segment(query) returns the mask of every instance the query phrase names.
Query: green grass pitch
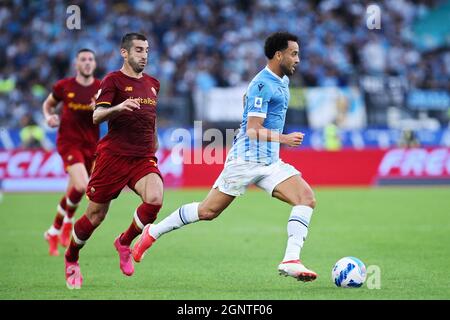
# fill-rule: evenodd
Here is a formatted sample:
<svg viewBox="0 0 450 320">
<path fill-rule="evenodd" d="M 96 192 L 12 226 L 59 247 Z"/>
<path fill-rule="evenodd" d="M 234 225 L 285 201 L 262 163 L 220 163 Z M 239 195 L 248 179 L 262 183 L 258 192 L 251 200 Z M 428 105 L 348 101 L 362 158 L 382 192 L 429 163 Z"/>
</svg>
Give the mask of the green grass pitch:
<svg viewBox="0 0 450 320">
<path fill-rule="evenodd" d="M 125 192 L 113 202 L 106 220 L 97 230 L 80 253 L 80 264 L 84 279 L 83 289 L 73 291 L 65 287 L 62 248 L 59 257 L 49 257 L 43 233 L 52 221 L 60 194 L 6 194 L 0 206 L 0 257 L 0 299 L 220 299 L 292 300 L 315 299 L 450 299 L 450 190 L 446 188 L 357 188 L 335 189 L 316 189 L 318 204 L 311 221 L 309 233 L 302 255 L 305 265 L 319 273 L 318 279 L 310 283 L 303 283 L 277 275 L 277 266 L 284 253 L 286 238 L 286 225 L 290 210 L 289 206 L 271 198 L 262 191 L 249 190 L 246 195 L 238 199 L 215 221 L 197 223 L 163 236 L 149 251 L 143 261 L 136 265 L 135 275 L 126 278 L 120 271 L 118 257 L 113 247 L 113 239 L 130 224 L 134 209 L 140 202 L 136 194 Z M 357 256 L 368 266 L 374 265 L 380 268 L 380 289 L 369 289 L 367 283 L 359 289 L 344 289 L 335 287 L 331 280 L 331 268 L 338 259 L 345 256 Z M 166 190 L 164 205 L 158 221 L 182 204 L 201 200 L 208 190 Z M 76 215 L 80 216 L 87 204 L 84 199 Z"/>
</svg>

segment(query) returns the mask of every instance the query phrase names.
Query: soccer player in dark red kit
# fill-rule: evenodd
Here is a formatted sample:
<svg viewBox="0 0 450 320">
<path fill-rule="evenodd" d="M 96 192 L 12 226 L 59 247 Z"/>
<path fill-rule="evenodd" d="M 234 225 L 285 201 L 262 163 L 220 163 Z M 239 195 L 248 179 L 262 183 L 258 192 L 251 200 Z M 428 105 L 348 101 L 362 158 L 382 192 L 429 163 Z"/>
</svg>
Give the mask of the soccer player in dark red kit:
<svg viewBox="0 0 450 320">
<path fill-rule="evenodd" d="M 70 244 L 65 254 L 65 270 L 67 287 L 71 289 L 80 289 L 83 281 L 79 264 L 79 251 L 106 216 L 111 200 L 117 198 L 123 188 L 127 186 L 141 197 L 143 203 L 135 210 L 133 220 L 129 228 L 115 239 L 114 245 L 119 255 L 121 271 L 128 276 L 133 275 L 134 269 L 130 247 L 131 242 L 141 233 L 144 226 L 155 221 L 163 200 L 163 181 L 157 165 L 155 154 L 157 147 L 156 118 L 157 96 L 160 86 L 159 81 L 142 72 L 147 64 L 149 46 L 145 36 L 137 33 L 128 33 L 122 39 L 120 51 L 125 63 L 119 71 L 111 72 L 103 79 L 93 116 L 94 123 L 100 123 L 108 119 L 108 133 L 98 144 L 94 168 L 86 192 L 89 200 L 86 212 L 75 224 Z"/>
<path fill-rule="evenodd" d="M 49 245 L 49 254 L 53 256 L 59 255 L 58 248 L 58 241 L 65 247 L 69 245 L 75 211 L 86 190 L 90 173 L 99 136 L 99 126 L 93 123 L 92 119 L 95 102 L 95 97 L 100 87 L 100 80 L 93 77 L 96 66 L 95 55 L 91 49 L 80 49 L 77 54 L 75 63 L 76 71 L 76 77 L 66 78 L 56 82 L 52 91 L 43 104 L 43 113 L 47 124 L 51 127 L 59 127 L 57 138 L 57 149 L 63 161 L 65 170 L 69 175 L 69 180 L 67 190 L 57 206 L 57 213 L 52 226 L 43 234 Z M 54 112 L 61 101 L 63 104 L 60 116 Z"/>
</svg>

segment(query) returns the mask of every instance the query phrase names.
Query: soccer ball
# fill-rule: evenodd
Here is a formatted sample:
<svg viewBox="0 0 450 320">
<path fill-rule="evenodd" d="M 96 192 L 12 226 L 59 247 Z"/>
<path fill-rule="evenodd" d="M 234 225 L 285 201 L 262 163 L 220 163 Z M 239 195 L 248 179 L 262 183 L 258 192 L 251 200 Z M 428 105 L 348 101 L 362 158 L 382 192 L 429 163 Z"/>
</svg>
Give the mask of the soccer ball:
<svg viewBox="0 0 450 320">
<path fill-rule="evenodd" d="M 362 261 L 354 257 L 345 257 L 337 261 L 332 270 L 332 279 L 336 286 L 340 287 L 349 288 L 361 287 L 366 279 L 366 267 Z"/>
</svg>

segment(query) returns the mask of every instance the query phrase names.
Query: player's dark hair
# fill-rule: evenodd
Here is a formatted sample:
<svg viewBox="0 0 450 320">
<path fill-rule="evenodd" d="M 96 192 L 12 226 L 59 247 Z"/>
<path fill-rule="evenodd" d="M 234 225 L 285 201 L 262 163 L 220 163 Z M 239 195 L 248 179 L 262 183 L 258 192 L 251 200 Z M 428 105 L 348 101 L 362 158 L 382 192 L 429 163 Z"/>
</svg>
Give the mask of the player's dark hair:
<svg viewBox="0 0 450 320">
<path fill-rule="evenodd" d="M 83 52 L 89 52 L 93 54 L 95 57 L 95 52 L 92 50 L 87 48 L 83 48 L 79 50 L 78 51 L 76 55 L 77 58 L 79 54 Z"/>
<path fill-rule="evenodd" d="M 267 38 L 265 42 L 264 49 L 265 54 L 268 59 L 272 59 L 273 58 L 276 51 L 282 51 L 288 48 L 288 41 L 293 41 L 298 42 L 298 37 L 295 35 L 288 32 L 277 32 L 273 33 Z"/>
<path fill-rule="evenodd" d="M 132 41 L 135 40 L 141 40 L 146 41 L 147 39 L 143 34 L 137 33 L 128 33 L 124 35 L 121 42 L 121 47 L 129 52 L 132 46 Z"/>
</svg>

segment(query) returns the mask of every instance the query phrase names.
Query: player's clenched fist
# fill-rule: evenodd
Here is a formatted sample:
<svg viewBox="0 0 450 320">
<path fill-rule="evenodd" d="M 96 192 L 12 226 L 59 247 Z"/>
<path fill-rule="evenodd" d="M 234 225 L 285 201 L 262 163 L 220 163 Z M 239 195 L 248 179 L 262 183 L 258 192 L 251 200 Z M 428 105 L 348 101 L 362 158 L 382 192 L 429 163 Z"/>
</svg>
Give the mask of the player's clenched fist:
<svg viewBox="0 0 450 320">
<path fill-rule="evenodd" d="M 55 114 L 46 117 L 46 121 L 47 125 L 51 127 L 51 128 L 58 127 L 60 123 L 59 116 Z"/>
<path fill-rule="evenodd" d="M 121 111 L 125 110 L 132 111 L 139 109 L 140 109 L 140 104 L 138 101 L 138 99 L 133 99 L 129 98 L 118 105 L 117 108 Z"/>
<path fill-rule="evenodd" d="M 294 147 L 298 146 L 302 143 L 304 135 L 304 134 L 299 132 L 295 132 L 285 135 L 283 141 L 279 141 L 292 147 Z"/>
</svg>

